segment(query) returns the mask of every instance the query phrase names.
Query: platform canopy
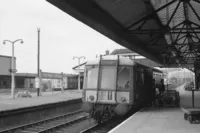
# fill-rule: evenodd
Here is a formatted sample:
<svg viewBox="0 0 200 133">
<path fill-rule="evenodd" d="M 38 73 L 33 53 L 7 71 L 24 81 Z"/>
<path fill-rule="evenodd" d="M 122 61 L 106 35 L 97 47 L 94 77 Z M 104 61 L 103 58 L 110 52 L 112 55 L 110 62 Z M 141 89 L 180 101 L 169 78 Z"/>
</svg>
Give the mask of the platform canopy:
<svg viewBox="0 0 200 133">
<path fill-rule="evenodd" d="M 46 0 L 68 14 L 106 36 L 119 44 L 148 58 L 152 60 L 165 66 L 174 66 L 193 67 L 194 63 L 200 61 L 200 0 Z"/>
</svg>

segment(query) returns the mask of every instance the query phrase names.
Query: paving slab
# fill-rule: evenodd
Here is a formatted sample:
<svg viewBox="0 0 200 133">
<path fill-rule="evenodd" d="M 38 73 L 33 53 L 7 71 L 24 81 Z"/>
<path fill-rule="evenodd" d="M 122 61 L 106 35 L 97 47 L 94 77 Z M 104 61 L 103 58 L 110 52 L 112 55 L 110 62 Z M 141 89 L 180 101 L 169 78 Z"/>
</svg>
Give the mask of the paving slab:
<svg viewBox="0 0 200 133">
<path fill-rule="evenodd" d="M 186 91 L 184 88 L 184 86 L 185 84 L 175 89 L 179 92 L 180 98 L 180 105 L 183 107 L 191 108 L 192 106 L 192 91 Z M 196 108 L 200 108 L 200 91 L 195 91 L 194 94 L 194 105 Z"/>
<path fill-rule="evenodd" d="M 200 131 L 200 124 L 190 124 L 188 121 L 184 120 L 184 112 L 179 108 L 155 108 L 151 107 L 149 108 L 145 108 L 141 110 L 135 114 L 130 117 L 125 121 L 115 128 L 108 133 L 124 133 L 122 132 L 131 133 L 199 133 Z"/>
</svg>

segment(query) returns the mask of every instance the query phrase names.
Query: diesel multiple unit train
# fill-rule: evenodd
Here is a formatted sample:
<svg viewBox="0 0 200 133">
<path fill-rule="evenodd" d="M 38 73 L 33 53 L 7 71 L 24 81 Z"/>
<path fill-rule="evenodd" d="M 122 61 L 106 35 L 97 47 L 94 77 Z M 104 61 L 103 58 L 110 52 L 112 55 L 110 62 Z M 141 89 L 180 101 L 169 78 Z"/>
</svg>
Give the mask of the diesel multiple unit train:
<svg viewBox="0 0 200 133">
<path fill-rule="evenodd" d="M 106 56 L 103 56 L 97 59 L 92 61 L 88 61 L 85 66 L 85 70 L 83 90 L 83 98 L 82 96 L 83 105 L 82 107 L 84 111 L 89 112 L 93 118 L 97 119 L 97 120 L 105 118 L 109 118 L 113 116 L 122 116 L 127 114 L 131 108 L 135 108 L 140 105 L 146 103 L 151 103 L 153 96 L 153 86 L 158 88 L 161 87 L 160 82 L 163 77 L 162 71 L 149 67 L 140 64 L 129 58 L 115 55 L 110 55 Z"/>
</svg>

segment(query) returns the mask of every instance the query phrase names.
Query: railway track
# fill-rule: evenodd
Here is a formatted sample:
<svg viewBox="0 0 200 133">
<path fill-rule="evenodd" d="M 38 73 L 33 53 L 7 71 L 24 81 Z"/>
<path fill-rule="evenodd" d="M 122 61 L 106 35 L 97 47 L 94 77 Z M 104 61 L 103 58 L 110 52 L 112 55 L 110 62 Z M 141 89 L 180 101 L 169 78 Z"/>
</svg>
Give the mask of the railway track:
<svg viewBox="0 0 200 133">
<path fill-rule="evenodd" d="M 95 127 L 96 129 L 99 124 L 93 124 L 95 125 L 91 126 L 84 130 L 79 133 L 87 133 L 91 132 L 95 130 Z"/>
<path fill-rule="evenodd" d="M 99 124 L 97 123 L 90 126 L 91 127 L 86 128 L 79 133 L 106 133 L 108 132 L 119 124 L 124 121 L 124 118 L 114 118 L 112 119 L 107 121 L 103 123 L 99 123 Z"/>
<path fill-rule="evenodd" d="M 89 114 L 85 113 L 81 111 L 77 111 L 75 112 L 74 112 L 59 116 L 53 118 L 47 119 L 40 121 L 24 125 L 8 129 L 1 131 L 0 132 L 1 133 L 42 133 L 53 132 L 53 133 L 58 131 L 61 132 L 58 130 L 67 126 L 73 125 L 75 123 L 89 119 L 88 118 Z"/>
<path fill-rule="evenodd" d="M 141 107 L 137 107 L 139 108 L 133 110 L 125 116 L 123 117 L 116 117 L 109 120 L 105 122 L 101 123 L 97 124 L 99 123 L 94 124 L 87 128 L 86 128 L 80 132 L 78 133 L 106 133 L 108 132 L 121 123 L 125 120 L 127 119 L 135 113 L 142 109 L 143 109 L 142 105 Z"/>
</svg>

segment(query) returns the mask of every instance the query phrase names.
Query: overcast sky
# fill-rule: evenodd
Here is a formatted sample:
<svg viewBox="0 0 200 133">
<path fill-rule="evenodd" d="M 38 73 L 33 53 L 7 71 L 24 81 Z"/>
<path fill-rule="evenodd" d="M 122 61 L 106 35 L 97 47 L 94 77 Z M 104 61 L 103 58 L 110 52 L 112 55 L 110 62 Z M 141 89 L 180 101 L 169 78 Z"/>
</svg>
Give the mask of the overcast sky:
<svg viewBox="0 0 200 133">
<path fill-rule="evenodd" d="M 42 71 L 49 72 L 58 72 L 73 73 L 72 67 L 78 64 L 78 60 L 72 60 L 73 56 L 85 56 L 87 60 L 94 59 L 96 55 L 103 54 L 107 49 L 111 51 L 123 47 L 104 36 L 60 10 L 44 0 L 0 0 L 0 55 L 6 55 L 11 56 L 11 44 L 7 43 L 3 45 L 3 40 L 6 39 L 13 41 L 17 39 L 23 39 L 25 43 L 21 44 L 19 42 L 15 44 L 15 56 L 17 59 L 17 68 L 18 72 L 37 73 L 37 28 L 41 28 L 41 67 Z M 82 59 L 81 63 L 85 61 Z"/>
</svg>

